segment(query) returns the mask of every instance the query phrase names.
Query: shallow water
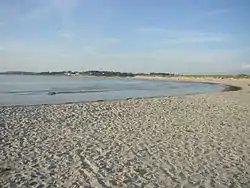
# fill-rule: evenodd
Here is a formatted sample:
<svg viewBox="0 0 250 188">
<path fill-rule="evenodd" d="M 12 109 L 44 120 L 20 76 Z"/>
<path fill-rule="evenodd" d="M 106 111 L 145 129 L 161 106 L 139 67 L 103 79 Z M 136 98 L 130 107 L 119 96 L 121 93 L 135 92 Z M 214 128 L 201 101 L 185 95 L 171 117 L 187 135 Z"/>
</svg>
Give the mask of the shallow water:
<svg viewBox="0 0 250 188">
<path fill-rule="evenodd" d="M 46 104 L 55 104 L 73 102 L 78 102 L 102 100 L 124 99 L 128 98 L 149 97 L 154 97 L 191 94 L 198 93 L 204 93 L 215 92 L 221 90 L 221 86 L 212 84 L 196 83 L 175 82 L 160 80 L 148 80 L 128 78 L 86 78 L 62 76 L 17 76 L 10 75 L 6 76 L 0 76 L 0 105 L 23 105 Z M 49 95 L 52 91 L 55 95 Z"/>
</svg>

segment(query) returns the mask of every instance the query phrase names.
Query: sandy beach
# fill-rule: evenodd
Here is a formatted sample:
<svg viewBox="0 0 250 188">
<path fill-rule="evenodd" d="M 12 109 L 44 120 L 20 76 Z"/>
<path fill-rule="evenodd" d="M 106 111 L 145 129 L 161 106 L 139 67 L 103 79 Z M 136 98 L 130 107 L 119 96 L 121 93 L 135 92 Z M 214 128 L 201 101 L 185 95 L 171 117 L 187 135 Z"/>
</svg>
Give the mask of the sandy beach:
<svg viewBox="0 0 250 188">
<path fill-rule="evenodd" d="M 250 80 L 214 79 L 172 78 L 176 80 L 180 80 L 218 83 L 242 87 L 242 90 L 236 91 L 173 97 L 96 102 L 71 104 L 10 107 L 0 107 L 0 187 L 35 187 L 39 188 L 46 187 L 70 187 L 74 188 L 93 187 L 143 187 L 147 188 L 158 187 L 181 187 L 185 188 L 200 187 L 206 188 L 211 187 L 221 188 L 236 187 L 250 187 Z"/>
</svg>

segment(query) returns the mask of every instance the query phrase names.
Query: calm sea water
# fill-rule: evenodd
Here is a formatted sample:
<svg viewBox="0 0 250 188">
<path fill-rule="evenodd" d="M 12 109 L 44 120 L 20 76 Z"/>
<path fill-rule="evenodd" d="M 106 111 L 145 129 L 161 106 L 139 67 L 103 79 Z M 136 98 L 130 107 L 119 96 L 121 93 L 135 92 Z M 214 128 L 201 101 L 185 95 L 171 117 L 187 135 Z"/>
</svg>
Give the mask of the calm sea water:
<svg viewBox="0 0 250 188">
<path fill-rule="evenodd" d="M 101 100 L 124 99 L 128 98 L 149 97 L 169 96 L 176 95 L 181 95 L 197 93 L 205 93 L 218 91 L 222 89 L 221 86 L 208 84 L 173 82 L 160 80 L 158 81 L 153 81 L 140 79 L 126 78 L 86 78 L 62 76 L 0 76 L 0 105 L 19 105 L 42 104 L 53 104 L 73 102 L 79 102 Z M 55 92 L 55 95 L 49 95 L 49 92 Z"/>
</svg>

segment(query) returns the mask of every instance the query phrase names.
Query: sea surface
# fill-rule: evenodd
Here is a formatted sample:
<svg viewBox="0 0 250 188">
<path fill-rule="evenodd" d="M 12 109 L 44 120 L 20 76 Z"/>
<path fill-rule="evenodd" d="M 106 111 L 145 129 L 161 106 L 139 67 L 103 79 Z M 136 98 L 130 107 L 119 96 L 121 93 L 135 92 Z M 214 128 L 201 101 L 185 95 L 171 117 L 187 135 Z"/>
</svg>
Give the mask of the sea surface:
<svg viewBox="0 0 250 188">
<path fill-rule="evenodd" d="M 223 89 L 221 86 L 213 84 L 176 82 L 160 80 L 149 80 L 129 78 L 87 78 L 63 76 L 26 76 L 0 75 L 0 105 L 25 105 L 48 104 L 56 104 L 76 102 L 81 102 L 101 100 L 107 100 L 150 97 L 173 96 L 179 95 L 182 96 L 188 94 L 205 93 L 216 92 Z M 52 91 L 54 95 L 50 95 Z"/>
</svg>

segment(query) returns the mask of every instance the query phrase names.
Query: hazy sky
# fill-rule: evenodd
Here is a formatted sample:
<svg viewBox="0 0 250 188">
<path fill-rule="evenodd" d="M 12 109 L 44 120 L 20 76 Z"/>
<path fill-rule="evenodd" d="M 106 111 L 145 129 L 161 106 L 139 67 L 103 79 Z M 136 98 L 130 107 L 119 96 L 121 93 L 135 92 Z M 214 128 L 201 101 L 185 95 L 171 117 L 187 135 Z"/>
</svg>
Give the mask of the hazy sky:
<svg viewBox="0 0 250 188">
<path fill-rule="evenodd" d="M 0 71 L 13 70 L 38 71 L 59 70 L 88 70 L 92 69 L 140 72 L 148 72 L 199 73 L 224 72 L 250 68 L 250 0 L 0 0 Z"/>
</svg>

